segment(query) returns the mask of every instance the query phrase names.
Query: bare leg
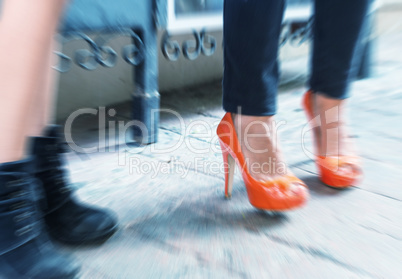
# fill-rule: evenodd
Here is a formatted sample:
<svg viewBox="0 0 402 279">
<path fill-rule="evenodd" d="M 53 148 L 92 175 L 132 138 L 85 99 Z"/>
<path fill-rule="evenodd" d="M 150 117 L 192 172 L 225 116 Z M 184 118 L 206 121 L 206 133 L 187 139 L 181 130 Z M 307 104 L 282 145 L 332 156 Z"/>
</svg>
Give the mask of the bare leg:
<svg viewBox="0 0 402 279">
<path fill-rule="evenodd" d="M 42 83 L 36 98 L 32 101 L 31 112 L 32 117 L 29 121 L 29 126 L 27 130 L 27 135 L 32 137 L 37 136 L 43 136 L 42 134 L 45 127 L 49 124 L 54 123 L 55 102 L 56 96 L 55 91 L 55 87 L 57 83 L 59 75 L 57 73 L 52 67 L 56 62 L 56 56 L 53 52 L 58 46 L 57 42 L 54 39 L 51 46 L 49 49 L 48 55 L 46 63 L 43 63 L 43 68 L 38 75 L 41 74 Z"/>
<path fill-rule="evenodd" d="M 51 44 L 65 0 L 38 0 L 34 1 L 18 0 L 4 0 L 2 4 L 2 16 L 0 22 L 0 98 L 0 195 L 3 206 L 0 211 L 0 221 L 2 228 L 2 235 L 0 243 L 0 278 L 76 278 L 79 268 L 70 258 L 58 253 L 44 232 L 45 227 L 42 221 L 42 214 L 38 214 L 39 208 L 38 200 L 31 198 L 37 195 L 37 189 L 40 185 L 34 177 L 33 169 L 38 163 L 32 158 L 24 160 L 26 137 L 33 118 L 38 117 L 32 114 L 32 108 L 34 100 L 41 98 L 45 74 L 44 70 L 48 63 L 47 59 Z"/>
<path fill-rule="evenodd" d="M 65 0 L 38 0 L 34 1 L 16 0 L 4 0 L 3 5 L 3 13 L 0 26 L 0 70 L 1 97 L 0 108 L 0 125 L 1 129 L 0 144 L 0 163 L 22 159 L 24 155 L 26 136 L 29 123 L 32 101 L 41 94 L 43 80 L 41 72 L 47 64 L 52 39 L 56 30 L 60 14 Z"/>
<path fill-rule="evenodd" d="M 321 120 L 320 130 L 319 128 L 318 149 L 319 155 L 324 157 L 329 156 L 350 155 L 354 155 L 354 150 L 353 145 L 348 136 L 345 125 L 346 121 L 346 114 L 345 112 L 346 100 L 333 99 L 321 94 L 316 94 L 315 101 L 315 116 L 319 116 Z"/>
</svg>

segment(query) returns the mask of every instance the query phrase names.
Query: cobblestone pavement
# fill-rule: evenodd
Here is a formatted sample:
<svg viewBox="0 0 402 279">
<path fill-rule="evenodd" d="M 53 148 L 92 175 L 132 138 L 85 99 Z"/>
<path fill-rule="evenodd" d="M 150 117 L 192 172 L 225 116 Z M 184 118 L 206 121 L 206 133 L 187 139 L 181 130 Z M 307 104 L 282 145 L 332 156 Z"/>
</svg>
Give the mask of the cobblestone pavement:
<svg viewBox="0 0 402 279">
<path fill-rule="evenodd" d="M 350 101 L 350 130 L 363 159 L 365 178 L 359 186 L 345 191 L 330 189 L 319 182 L 314 164 L 301 149 L 301 133 L 307 122 L 299 102 L 305 90 L 303 84 L 306 72 L 291 84 L 281 87 L 277 120 L 287 121 L 281 128 L 281 142 L 291 169 L 309 186 L 311 197 L 306 207 L 293 212 L 277 214 L 256 210 L 249 203 L 241 177 L 236 173 L 233 197 L 230 201 L 224 199 L 224 184 L 223 173 L 217 169 L 222 160 L 214 133 L 208 134 L 202 125 L 188 126 L 198 120 L 214 127 L 224 113 L 221 107 L 221 87 L 219 83 L 162 94 L 162 108 L 176 110 L 184 119 L 187 130 L 183 132 L 177 118 L 169 112 L 162 113 L 159 143 L 144 147 L 131 147 L 119 157 L 113 149 L 113 141 L 107 143 L 112 147 L 103 152 L 89 154 L 67 153 L 73 184 L 80 198 L 90 203 L 111 208 L 120 216 L 120 229 L 114 236 L 100 247 L 62 248 L 74 254 L 83 267 L 82 278 L 402 278 L 402 143 L 402 57 L 401 50 L 402 34 L 393 34 L 379 38 L 379 57 L 374 78 L 358 81 L 353 85 L 353 97 Z M 72 136 L 80 146 L 88 147 L 98 144 L 98 119 L 82 117 Z M 130 103 L 115 107 L 118 115 L 106 119 L 106 123 L 129 120 Z M 310 138 L 307 134 L 307 148 L 311 149 Z M 296 71 L 292 66 L 284 74 Z M 183 138 L 183 144 L 176 144 Z"/>
</svg>

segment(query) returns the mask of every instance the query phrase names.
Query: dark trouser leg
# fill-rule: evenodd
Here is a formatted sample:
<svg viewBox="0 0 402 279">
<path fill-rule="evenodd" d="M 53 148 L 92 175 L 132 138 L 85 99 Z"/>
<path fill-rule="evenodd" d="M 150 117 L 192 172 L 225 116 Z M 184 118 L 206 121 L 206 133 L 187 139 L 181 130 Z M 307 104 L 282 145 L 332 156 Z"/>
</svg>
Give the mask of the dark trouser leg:
<svg viewBox="0 0 402 279">
<path fill-rule="evenodd" d="M 284 0 L 226 0 L 224 7 L 224 57 L 223 106 L 226 111 L 236 113 L 239 107 L 241 108 L 241 114 L 259 116 L 272 115 L 276 113 L 276 100 L 278 81 L 278 66 L 277 59 L 279 38 L 284 7 Z"/>
<path fill-rule="evenodd" d="M 352 67 L 352 62 L 361 30 L 364 18 L 366 16 L 369 3 L 369 0 L 315 0 L 315 13 L 314 36 L 312 62 L 312 73 L 310 82 L 310 86 L 313 91 L 322 93 L 329 97 L 337 99 L 344 99 L 348 97 L 348 89 L 350 82 L 356 75 L 357 67 Z"/>
</svg>

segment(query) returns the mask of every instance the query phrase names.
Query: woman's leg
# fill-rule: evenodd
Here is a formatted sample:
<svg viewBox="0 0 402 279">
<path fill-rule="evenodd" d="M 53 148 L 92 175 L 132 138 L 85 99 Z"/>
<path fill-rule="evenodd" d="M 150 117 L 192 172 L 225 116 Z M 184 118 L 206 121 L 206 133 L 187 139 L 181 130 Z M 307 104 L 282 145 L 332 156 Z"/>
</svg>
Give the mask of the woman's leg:
<svg viewBox="0 0 402 279">
<path fill-rule="evenodd" d="M 356 50 L 364 19 L 367 13 L 370 0 L 356 0 L 352 1 L 344 0 L 315 0 L 315 17 L 313 51 L 312 60 L 312 73 L 310 83 L 310 88 L 316 93 L 314 102 L 315 104 L 315 114 L 320 115 L 321 123 L 319 131 L 319 153 L 324 156 L 335 155 L 349 155 L 353 152 L 345 130 L 345 101 L 349 96 L 349 87 L 350 83 L 355 77 L 357 69 L 352 66 L 353 56 Z"/>
<path fill-rule="evenodd" d="M 54 35 L 63 6 L 65 0 L 41 0 L 35 1 L 13 0 L 5 0 L 3 4 L 0 25 L 0 72 L 1 95 L 0 110 L 0 127 L 1 131 L 0 150 L 0 163 L 18 160 L 24 157 L 26 136 L 30 123 L 31 104 L 42 94 L 43 71 L 48 64 L 47 59 L 49 55 L 51 41 Z"/>
<path fill-rule="evenodd" d="M 234 115 L 234 123 L 249 170 L 253 177 L 260 180 L 269 180 L 273 176 L 287 174 L 287 169 L 277 144 L 277 136 L 274 118 L 276 111 L 276 103 L 279 71 L 277 62 L 279 39 L 285 2 L 281 0 L 269 0 L 265 1 L 255 0 L 236 0 L 232 1 L 225 1 L 224 12 L 224 68 L 223 91 L 223 108 Z"/>
<path fill-rule="evenodd" d="M 65 0 L 38 0 L 34 1 L 16 0 L 7 0 L 3 3 L 0 24 L 0 84 L 1 88 L 0 119 L 0 198 L 1 202 L 0 217 L 0 223 L 2 230 L 0 241 L 0 278 L 75 278 L 79 269 L 69 258 L 59 254 L 51 244 L 45 233 L 41 215 L 38 211 L 37 190 L 39 186 L 33 176 L 33 171 L 36 165 L 32 157 L 22 160 L 26 156 L 25 143 L 31 123 L 31 119 L 36 117 L 32 112 L 32 105 L 35 99 L 41 97 L 44 73 L 43 72 L 48 63 L 47 59 L 52 39 L 54 35 Z"/>
<path fill-rule="evenodd" d="M 29 121 L 27 132 L 27 136 L 34 137 L 38 137 L 43 136 L 43 133 L 47 125 L 54 123 L 55 103 L 56 92 L 55 87 L 57 84 L 59 74 L 51 67 L 57 63 L 57 56 L 52 52 L 59 47 L 57 42 L 53 40 L 50 46 L 47 57 L 42 66 L 42 69 L 38 71 L 38 75 L 42 81 L 41 85 L 36 98 L 33 101 L 31 107 L 31 113 L 32 117 Z"/>
</svg>

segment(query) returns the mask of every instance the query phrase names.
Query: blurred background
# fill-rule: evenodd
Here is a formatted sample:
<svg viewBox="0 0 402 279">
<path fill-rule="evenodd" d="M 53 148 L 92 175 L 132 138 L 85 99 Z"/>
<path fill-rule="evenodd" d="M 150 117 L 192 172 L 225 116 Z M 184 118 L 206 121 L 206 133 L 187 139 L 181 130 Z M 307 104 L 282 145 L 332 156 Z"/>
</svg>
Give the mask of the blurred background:
<svg viewBox="0 0 402 279">
<path fill-rule="evenodd" d="M 96 107 L 115 104 L 130 100 L 133 89 L 133 69 L 119 57 L 117 66 L 111 69 L 99 67 L 96 71 L 85 71 L 75 65 L 68 73 L 64 73 L 60 77 L 59 98 L 57 106 L 57 118 L 61 121 L 67 117 L 74 110 L 84 107 Z M 190 61 L 181 56 L 178 61 L 172 62 L 165 59 L 159 49 L 159 84 L 160 92 L 213 82 L 221 79 L 223 67 L 222 58 L 222 30 L 221 23 L 206 30 L 215 37 L 217 41 L 216 53 L 209 57 L 201 56 L 194 61 Z M 172 28 L 179 26 L 179 32 L 175 34 L 174 39 L 181 43 L 186 40 L 193 40 L 192 28 L 200 30 L 211 21 L 215 20 L 214 14 L 222 9 L 223 0 L 205 1 L 200 0 L 192 1 L 181 1 L 170 1 L 177 10 L 178 24 L 174 24 L 174 19 L 170 18 Z M 379 38 L 387 38 L 393 34 L 398 34 L 402 31 L 401 8 L 402 0 L 381 0 L 375 2 L 375 15 L 373 27 L 369 39 L 375 41 L 374 59 L 370 62 L 374 72 L 379 70 L 378 58 L 386 52 L 389 56 L 390 50 L 382 51 L 378 49 Z M 282 84 L 307 75 L 308 71 L 307 62 L 308 64 L 309 43 L 307 42 L 299 46 L 293 46 L 287 43 L 281 48 L 280 59 L 282 66 L 282 72 L 284 76 Z M 185 23 L 181 23 L 179 19 L 201 14 L 201 15 L 210 14 L 212 19 L 203 21 L 204 25 L 194 26 L 189 26 Z M 63 45 L 63 52 L 71 55 L 75 49 L 88 47 L 83 42 L 75 41 Z M 109 42 L 114 49 L 118 50 L 129 42 L 130 38 L 118 38 Z M 289 4 L 295 6 L 299 3 L 303 4 L 312 2 L 308 0 L 290 0 Z M 164 30 L 160 30 L 159 35 L 159 47 L 161 42 Z M 302 63 L 300 68 L 294 69 L 296 61 Z"/>
</svg>

